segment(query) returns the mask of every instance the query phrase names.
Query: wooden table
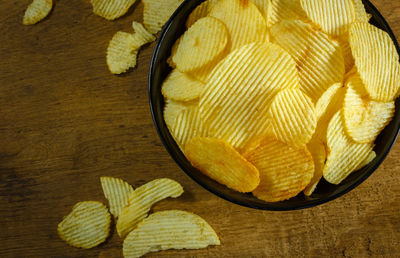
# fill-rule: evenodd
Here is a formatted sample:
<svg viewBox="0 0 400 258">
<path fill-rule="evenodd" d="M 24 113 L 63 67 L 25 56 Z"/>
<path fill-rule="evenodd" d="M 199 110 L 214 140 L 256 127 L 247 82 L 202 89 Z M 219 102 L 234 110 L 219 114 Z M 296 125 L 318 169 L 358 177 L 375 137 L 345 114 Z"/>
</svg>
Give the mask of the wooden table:
<svg viewBox="0 0 400 258">
<path fill-rule="evenodd" d="M 91 250 L 72 248 L 58 238 L 56 229 L 58 224 L 77 201 L 96 200 L 105 202 L 98 177 L 105 175 L 123 178 L 136 187 L 155 178 L 168 177 L 179 181 L 186 191 L 181 198 L 165 200 L 154 206 L 154 211 L 169 209 L 180 209 L 194 212 L 207 220 L 221 237 L 222 245 L 201 250 L 169 251 L 153 254 L 148 256 L 223 257 L 336 256 L 360 257 L 375 256 L 400 256 L 400 144 L 396 145 L 381 167 L 363 184 L 343 197 L 314 208 L 290 212 L 271 212 L 254 210 L 229 203 L 204 190 L 181 171 L 163 147 L 154 127 L 149 110 L 147 90 L 147 76 L 154 43 L 144 49 L 139 55 L 137 68 L 125 75 L 115 76 L 108 72 L 105 61 L 105 50 L 113 34 L 120 30 L 131 31 L 131 20 L 141 21 L 142 3 L 137 4 L 135 9 L 113 23 L 93 14 L 88 0 L 57 1 L 53 12 L 45 21 L 33 26 L 23 26 L 21 22 L 24 11 L 31 0 L 2 0 L 0 4 L 0 242 L 0 257 L 121 257 L 122 243 L 115 232 L 107 242 Z M 396 35 L 400 36 L 400 0 L 373 0 L 374 3 L 387 19 Z"/>
</svg>

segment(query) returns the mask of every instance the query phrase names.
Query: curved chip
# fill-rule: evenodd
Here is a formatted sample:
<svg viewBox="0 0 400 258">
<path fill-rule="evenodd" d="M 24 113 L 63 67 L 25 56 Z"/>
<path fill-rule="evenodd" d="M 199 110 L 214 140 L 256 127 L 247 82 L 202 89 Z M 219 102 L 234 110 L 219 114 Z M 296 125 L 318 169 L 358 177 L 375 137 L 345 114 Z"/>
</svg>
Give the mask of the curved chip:
<svg viewBox="0 0 400 258">
<path fill-rule="evenodd" d="M 324 32 L 328 34 L 336 37 L 347 34 L 349 27 L 349 25 L 355 21 L 355 11 L 354 6 L 352 0 L 300 0 L 302 8 L 307 14 L 310 20 L 321 28 Z"/>
<path fill-rule="evenodd" d="M 315 114 L 315 109 L 311 99 L 304 94 L 300 89 L 286 89 L 278 93 L 271 105 L 268 115 L 271 119 L 272 127 L 275 136 L 280 140 L 292 146 L 305 146 L 310 141 L 315 130 L 317 121 Z"/>
<path fill-rule="evenodd" d="M 145 29 L 141 23 L 134 21 L 132 23 L 132 28 L 133 28 L 135 32 L 133 35 L 135 42 L 136 43 L 135 48 L 138 49 L 142 46 L 148 43 L 155 41 L 155 36 L 153 35 Z"/>
<path fill-rule="evenodd" d="M 256 6 L 248 0 L 219 0 L 213 7 L 209 14 L 209 16 L 217 18 L 225 24 L 229 33 L 231 41 L 231 49 L 233 50 L 250 43 L 255 42 L 264 42 L 268 41 L 268 34 L 265 20 Z"/>
<path fill-rule="evenodd" d="M 107 64 L 110 71 L 114 74 L 120 74 L 127 71 L 127 70 L 136 66 L 136 61 L 138 50 L 136 47 L 137 43 L 133 34 L 128 33 L 119 31 L 113 37 L 109 43 L 107 50 Z"/>
<path fill-rule="evenodd" d="M 183 35 L 177 47 L 176 52 L 172 57 L 172 61 L 176 66 L 179 71 L 184 72 L 192 71 L 200 68 L 210 63 L 218 56 L 222 53 L 227 45 L 229 38 L 228 32 L 224 24 L 220 21 L 212 17 L 204 17 L 195 22 Z"/>
<path fill-rule="evenodd" d="M 193 100 L 198 99 L 204 87 L 203 83 L 199 81 L 184 73 L 182 73 L 175 68 L 168 76 L 164 82 L 162 86 L 162 93 L 164 97 L 177 101 L 189 101 Z"/>
<path fill-rule="evenodd" d="M 150 33 L 155 34 L 160 31 L 163 26 L 169 19 L 178 7 L 182 4 L 183 0 L 142 0 L 144 5 L 143 16 L 143 23 L 147 29 Z"/>
<path fill-rule="evenodd" d="M 116 218 L 118 217 L 121 211 L 128 203 L 128 197 L 134 190 L 132 186 L 123 180 L 119 178 L 109 177 L 100 177 L 100 180 L 104 195 L 109 202 L 109 208 L 111 213 Z"/>
<path fill-rule="evenodd" d="M 316 188 L 319 182 L 322 177 L 322 172 L 325 164 L 326 156 L 326 151 L 324 143 L 318 138 L 317 137 L 313 137 L 309 143 L 307 144 L 307 148 L 311 154 L 313 158 L 314 164 L 314 173 L 312 178 L 310 182 L 304 190 L 304 194 L 307 196 L 313 195 L 312 194 Z"/>
<path fill-rule="evenodd" d="M 199 104 L 201 117 L 208 136 L 223 139 L 239 150 L 245 146 L 249 140 L 255 137 L 264 135 L 266 129 L 269 123 L 267 116 L 268 108 L 277 92 L 281 89 L 298 87 L 298 76 L 296 66 L 292 58 L 278 46 L 270 43 L 252 43 L 234 51 L 225 58 L 209 80 L 200 98 Z"/>
<path fill-rule="evenodd" d="M 258 9 L 266 21 L 268 21 L 267 20 L 269 9 L 271 5 L 271 0 L 250 0 L 251 2 L 255 4 L 255 5 Z"/>
<path fill-rule="evenodd" d="M 126 258 L 141 257 L 147 253 L 170 249 L 197 249 L 204 248 L 210 245 L 220 245 L 220 241 L 217 235 L 210 225 L 203 219 L 197 215 L 189 212 L 176 210 L 168 210 L 154 213 L 140 223 L 139 223 L 138 227 L 129 234 L 124 241 L 123 246 L 123 256 Z"/>
<path fill-rule="evenodd" d="M 269 202 L 276 202 L 285 200 L 295 196 L 301 192 L 309 184 L 314 172 L 314 165 L 312 156 L 306 147 L 298 148 L 291 147 L 284 143 L 273 138 L 266 138 L 261 141 L 258 147 L 245 152 L 244 157 L 254 165 L 259 170 L 260 176 L 260 185 L 253 191 L 253 195 L 262 200 Z"/>
<path fill-rule="evenodd" d="M 327 88 L 335 83 L 343 81 L 345 72 L 344 61 L 341 48 L 337 42 L 333 40 L 326 34 L 316 30 L 310 25 L 298 20 L 288 21 L 285 20 L 275 25 L 270 29 L 272 42 L 276 43 L 284 49 L 293 57 L 297 64 L 299 70 L 300 82 L 300 87 L 315 103 Z"/>
<path fill-rule="evenodd" d="M 23 24 L 26 25 L 32 25 L 44 19 L 50 12 L 52 8 L 53 4 L 52 0 L 33 0 L 32 2 L 27 8 L 24 15 L 23 20 Z"/>
<path fill-rule="evenodd" d="M 268 28 L 284 20 L 297 20 L 308 21 L 307 15 L 301 6 L 300 0 L 271 0 L 267 18 L 267 22 Z"/>
<path fill-rule="evenodd" d="M 183 192 L 182 186 L 177 182 L 171 179 L 165 178 L 157 179 L 147 183 L 137 188 L 129 197 L 129 205 L 123 208 L 120 215 L 116 226 L 118 234 L 121 238 L 125 236 L 137 226 L 137 224 L 145 218 L 150 210 L 153 204 L 157 203 L 157 202 L 169 197 L 175 198 L 180 196 Z"/>
<path fill-rule="evenodd" d="M 340 184 L 347 176 L 358 168 L 363 161 L 365 161 L 370 154 L 373 148 L 373 144 L 369 143 L 365 143 L 363 144 L 354 142 L 347 134 L 345 130 L 342 109 L 334 115 L 329 124 L 327 134 L 327 141 L 328 151 L 327 160 L 323 172 L 324 177 L 329 183 L 336 184 Z"/>
<path fill-rule="evenodd" d="M 371 17 L 371 15 L 366 12 L 365 7 L 362 1 L 363 0 L 352 0 L 354 6 L 355 14 L 355 21 L 358 22 L 364 22 L 368 23 Z"/>
<path fill-rule="evenodd" d="M 361 79 L 357 76 L 352 76 L 347 83 L 347 91 L 344 100 L 343 115 L 344 113 L 345 127 L 347 132 L 353 140 L 359 143 L 369 143 L 374 141 L 381 131 L 391 120 L 394 115 L 395 107 L 395 102 L 379 102 L 370 100 L 368 96 L 364 96 L 357 91 L 357 88 L 362 88 L 363 86 Z"/>
<path fill-rule="evenodd" d="M 257 169 L 247 161 L 230 145 L 226 142 L 215 138 L 195 137 L 186 144 L 184 153 L 193 166 L 212 179 L 234 190 L 241 192 L 250 192 L 254 190 L 259 183 L 259 174 Z"/>
<path fill-rule="evenodd" d="M 174 101 L 169 99 L 165 99 L 165 103 L 163 115 L 164 115 L 164 120 L 167 126 L 170 131 L 175 127 L 176 121 L 177 116 L 181 113 L 181 111 L 198 106 L 198 102 L 182 102 Z"/>
<path fill-rule="evenodd" d="M 350 72 L 351 70 L 354 66 L 354 60 L 351 49 L 350 44 L 348 40 L 348 35 L 347 35 L 340 37 L 337 39 L 342 50 L 343 58 L 344 58 L 345 72 L 346 73 Z"/>
<path fill-rule="evenodd" d="M 58 225 L 57 231 L 59 236 L 70 245 L 76 247 L 88 249 L 96 246 L 105 241 L 109 234 L 110 228 L 111 217 L 105 205 L 96 201 L 86 201 L 84 202 L 78 202 L 73 208 L 71 212 Z"/>
<path fill-rule="evenodd" d="M 186 22 L 186 27 L 189 28 L 198 20 L 202 18 L 207 16 L 213 7 L 213 5 L 219 0 L 206 0 L 196 7 L 189 16 Z"/>
<path fill-rule="evenodd" d="M 362 168 L 370 163 L 376 158 L 376 154 L 375 151 L 371 151 L 367 158 L 365 158 L 367 159 L 363 161 L 355 170 L 356 171 Z"/>
<path fill-rule="evenodd" d="M 392 40 L 388 34 L 372 25 L 367 23 L 355 23 L 351 25 L 349 33 L 349 40 L 352 52 L 355 60 L 355 64 L 368 93 L 373 100 L 388 102 L 394 100 L 400 88 L 400 69 L 399 56 Z"/>
<path fill-rule="evenodd" d="M 92 0 L 90 1 L 93 7 L 93 11 L 95 14 L 100 16 L 108 20 L 113 20 L 120 17 L 126 13 L 129 9 L 135 2 L 137 0 Z"/>
</svg>

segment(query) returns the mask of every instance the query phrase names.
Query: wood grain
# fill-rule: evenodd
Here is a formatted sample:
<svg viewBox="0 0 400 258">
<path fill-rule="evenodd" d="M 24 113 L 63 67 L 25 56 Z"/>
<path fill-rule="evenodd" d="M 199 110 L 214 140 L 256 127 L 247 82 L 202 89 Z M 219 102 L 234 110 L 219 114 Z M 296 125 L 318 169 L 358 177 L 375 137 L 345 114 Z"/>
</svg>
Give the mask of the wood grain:
<svg viewBox="0 0 400 258">
<path fill-rule="evenodd" d="M 216 197 L 199 186 L 183 173 L 165 151 L 156 133 L 149 110 L 147 91 L 147 75 L 154 43 L 146 47 L 140 54 L 137 67 L 125 75 L 115 76 L 108 72 L 105 61 L 105 52 L 108 42 L 117 30 L 131 31 L 131 20 L 141 21 L 142 4 L 138 3 L 126 16 L 111 23 L 93 14 L 89 2 L 85 0 L 56 1 L 55 8 L 47 19 L 34 26 L 23 26 L 21 21 L 25 9 L 31 0 L 2 0 L 0 4 L 0 225 L 0 257 L 121 257 L 122 242 L 115 233 L 106 243 L 91 250 L 83 250 L 70 247 L 57 237 L 56 226 L 76 202 L 86 200 L 106 201 L 102 195 L 99 179 L 102 175 L 121 177 L 136 187 L 155 178 L 169 177 L 182 183 L 186 191 L 181 198 L 164 200 L 154 207 L 154 211 L 174 208 L 191 211 L 203 217 L 215 228 L 221 239 L 222 245 L 201 250 L 167 251 L 148 256 L 221 257 L 290 257 L 299 256 L 362 257 L 375 256 L 400 257 L 400 144 L 396 145 L 382 166 L 361 186 L 335 201 L 310 209 L 288 212 L 271 212 L 254 210 L 235 205 Z M 373 2 L 388 20 L 396 35 L 400 36 L 400 0 L 374 0 Z"/>
</svg>

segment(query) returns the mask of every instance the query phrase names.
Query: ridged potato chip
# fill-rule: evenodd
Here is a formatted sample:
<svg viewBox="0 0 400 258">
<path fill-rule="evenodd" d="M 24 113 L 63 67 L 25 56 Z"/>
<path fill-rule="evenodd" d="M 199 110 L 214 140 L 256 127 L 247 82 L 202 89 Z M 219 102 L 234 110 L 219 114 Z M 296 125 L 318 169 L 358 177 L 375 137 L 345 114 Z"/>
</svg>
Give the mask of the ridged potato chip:
<svg viewBox="0 0 400 258">
<path fill-rule="evenodd" d="M 205 85 L 201 82 L 193 78 L 187 74 L 181 72 L 176 69 L 174 69 L 168 76 L 164 82 L 162 86 L 162 93 L 164 97 L 177 101 L 190 101 L 198 99 Z"/>
<path fill-rule="evenodd" d="M 355 170 L 356 171 L 362 168 L 367 165 L 371 162 L 376 158 L 376 154 L 375 151 L 371 151 L 367 158 L 365 158 L 367 159 L 363 161 Z"/>
<path fill-rule="evenodd" d="M 135 32 L 133 35 L 135 43 L 135 48 L 138 49 L 142 46 L 148 43 L 155 41 L 155 36 L 153 35 L 145 29 L 141 23 L 134 21 L 132 23 L 132 28 L 133 28 Z"/>
<path fill-rule="evenodd" d="M 258 9 L 266 21 L 267 21 L 268 14 L 271 3 L 271 0 L 250 0 L 251 2 L 255 4 L 255 5 Z"/>
<path fill-rule="evenodd" d="M 362 1 L 363 0 L 352 0 L 354 6 L 355 14 L 355 21 L 358 22 L 364 22 L 368 23 L 371 17 L 371 15 L 366 12 L 365 7 Z"/>
<path fill-rule="evenodd" d="M 123 208 L 128 205 L 128 197 L 134 190 L 132 186 L 123 180 L 119 178 L 109 177 L 100 177 L 100 180 L 104 195 L 109 202 L 109 206 L 110 212 L 116 218 L 118 217 L 122 209 Z"/>
<path fill-rule="evenodd" d="M 184 152 L 187 158 L 192 164 L 196 168 L 209 177 L 231 189 L 241 192 L 250 192 L 254 190 L 259 183 L 259 173 L 257 169 L 237 152 L 230 144 L 222 140 L 213 138 L 199 137 L 192 138 L 186 145 Z"/>
<path fill-rule="evenodd" d="M 224 59 L 206 85 L 205 89 L 200 97 L 199 105 L 201 117 L 208 136 L 223 139 L 227 141 L 234 147 L 240 151 L 247 144 L 249 140 L 255 137 L 264 135 L 265 131 L 269 124 L 267 117 L 268 108 L 274 97 L 280 89 L 291 88 L 295 88 L 299 86 L 297 70 L 295 63 L 289 55 L 278 46 L 270 43 L 252 43 L 236 50 L 231 53 Z"/>
<path fill-rule="evenodd" d="M 333 36 L 337 37 L 348 33 L 349 25 L 355 21 L 355 10 L 353 5 L 352 0 L 300 0 L 302 8 L 306 13 L 310 20 L 317 25 L 326 33 Z"/>
<path fill-rule="evenodd" d="M 184 72 L 192 71 L 200 68 L 210 63 L 223 52 L 228 43 L 229 37 L 228 32 L 224 24 L 216 18 L 210 17 L 204 17 L 195 22 L 183 35 L 177 47 L 176 52 L 172 57 L 172 61 L 176 66 L 179 71 Z"/>
<path fill-rule="evenodd" d="M 184 0 L 142 0 L 144 5 L 143 18 L 143 23 L 147 29 L 150 33 L 155 34 L 160 31 L 164 24 L 168 21 L 171 16 L 175 11 L 181 4 Z"/>
<path fill-rule="evenodd" d="M 268 28 L 284 20 L 297 20 L 308 21 L 307 15 L 301 6 L 300 0 L 271 0 L 271 1 L 267 17 L 267 22 Z"/>
<path fill-rule="evenodd" d="M 141 257 L 147 253 L 170 249 L 197 249 L 204 248 L 210 245 L 220 245 L 220 241 L 217 235 L 210 225 L 203 219 L 197 215 L 189 212 L 176 210 L 167 210 L 154 213 L 140 223 L 139 223 L 138 227 L 129 234 L 124 241 L 123 246 L 123 257 L 128 258 Z"/>
<path fill-rule="evenodd" d="M 169 99 L 165 99 L 165 103 L 163 115 L 164 115 L 164 120 L 166 124 L 170 131 L 175 127 L 175 124 L 177 116 L 181 113 L 181 111 L 198 106 L 198 102 L 182 102 L 174 101 Z"/>
<path fill-rule="evenodd" d="M 218 0 L 207 0 L 203 2 L 200 5 L 195 8 L 189 16 L 186 22 L 186 27 L 189 28 L 198 20 L 202 18 L 207 16 L 211 10 L 213 6 Z"/>
<path fill-rule="evenodd" d="M 266 22 L 259 10 L 253 3 L 248 0 L 218 0 L 210 11 L 209 16 L 217 18 L 225 24 L 229 33 L 231 42 L 231 49 L 233 50 L 239 48 L 244 45 L 254 42 L 268 42 L 268 35 Z"/>
<path fill-rule="evenodd" d="M 357 74 L 349 79 L 346 85 L 347 87 L 347 91 L 344 100 L 343 112 L 344 116 L 346 132 L 348 133 L 355 142 L 362 143 L 369 143 L 374 141 L 381 131 L 391 120 L 394 115 L 395 107 L 395 102 L 379 102 L 370 100 L 368 96 L 363 96 L 362 93 L 358 92 L 356 88 L 363 88 L 363 83 Z"/>
<path fill-rule="evenodd" d="M 53 4 L 52 0 L 33 0 L 32 2 L 27 8 L 24 15 L 23 20 L 23 24 L 26 25 L 32 25 L 44 19 L 50 12 L 52 8 Z"/>
<path fill-rule="evenodd" d="M 373 149 L 373 144 L 369 143 L 355 143 L 347 134 L 345 130 L 343 114 L 342 109 L 334 115 L 329 124 L 327 134 L 327 141 L 328 153 L 326 163 L 323 171 L 323 175 L 326 180 L 327 181 L 332 184 L 340 184 L 348 175 L 356 170 L 368 157 Z"/>
<path fill-rule="evenodd" d="M 272 42 L 276 43 L 284 49 L 293 57 L 297 64 L 299 70 L 300 82 L 300 87 L 315 103 L 327 88 L 335 83 L 343 81 L 345 72 L 344 61 L 341 48 L 337 42 L 333 40 L 326 34 L 316 30 L 310 25 L 298 20 L 288 21 L 286 20 L 276 24 L 270 29 Z"/>
<path fill-rule="evenodd" d="M 312 156 L 306 147 L 299 148 L 291 147 L 284 143 L 273 138 L 266 138 L 260 142 L 258 147 L 245 151 L 244 157 L 258 168 L 260 175 L 260 183 L 256 189 L 252 192 L 255 197 L 268 202 L 276 202 L 285 200 L 295 196 L 301 192 L 310 182 L 314 173 L 314 165 Z"/>
<path fill-rule="evenodd" d="M 135 2 L 137 0 L 91 0 L 91 3 L 93 7 L 93 11 L 95 14 L 100 16 L 108 20 L 113 20 L 120 17 L 126 13 L 129 9 Z"/>
<path fill-rule="evenodd" d="M 345 73 L 347 73 L 351 71 L 351 70 L 354 66 L 354 60 L 351 49 L 350 44 L 348 40 L 348 35 L 347 35 L 340 37 L 336 40 L 339 42 L 339 46 L 341 47 L 344 60 L 345 69 Z"/>
<path fill-rule="evenodd" d="M 73 208 L 71 212 L 58 225 L 57 231 L 59 236 L 70 245 L 76 247 L 87 249 L 94 247 L 105 241 L 109 234 L 110 229 L 111 217 L 105 205 L 96 201 L 86 201 L 84 202 L 78 202 Z"/>
<path fill-rule="evenodd" d="M 355 64 L 367 91 L 371 98 L 374 100 L 386 102 L 394 100 L 400 87 L 400 69 L 399 56 L 392 40 L 387 33 L 368 23 L 352 23 L 349 33 L 349 40 L 352 52 L 355 60 Z"/>
<path fill-rule="evenodd" d="M 133 34 L 119 31 L 113 37 L 109 43 L 107 50 L 107 64 L 110 71 L 114 74 L 120 74 L 126 72 L 127 70 L 136 66 L 136 61 L 138 50 L 136 48 L 137 42 Z"/>
<path fill-rule="evenodd" d="M 306 196 L 310 196 L 313 193 L 322 177 L 322 172 L 325 164 L 326 156 L 326 149 L 324 143 L 317 137 L 313 137 L 309 143 L 307 144 L 307 148 L 311 154 L 313 158 L 314 164 L 314 173 L 312 178 L 310 182 L 307 186 L 303 191 Z"/>
<path fill-rule="evenodd" d="M 129 197 L 129 205 L 123 208 L 120 215 L 116 225 L 117 230 L 119 237 L 124 237 L 137 226 L 137 224 L 145 218 L 150 210 L 153 204 L 157 203 L 157 202 L 169 197 L 175 198 L 180 196 L 183 192 L 182 186 L 177 182 L 171 179 L 165 178 L 157 179 L 147 183 L 137 188 Z"/>
<path fill-rule="evenodd" d="M 188 72 L 188 74 L 205 84 L 207 84 L 210 79 L 217 70 L 221 64 L 223 60 L 229 53 L 229 47 L 227 46 L 224 51 L 220 53 L 220 55 L 215 58 L 212 62 L 198 69 Z"/>
<path fill-rule="evenodd" d="M 317 122 L 315 112 L 315 108 L 312 100 L 299 89 L 286 89 L 278 93 L 271 105 L 268 115 L 271 119 L 273 132 L 277 139 L 290 145 L 298 147 L 305 146 L 311 139 L 315 131 Z"/>
</svg>

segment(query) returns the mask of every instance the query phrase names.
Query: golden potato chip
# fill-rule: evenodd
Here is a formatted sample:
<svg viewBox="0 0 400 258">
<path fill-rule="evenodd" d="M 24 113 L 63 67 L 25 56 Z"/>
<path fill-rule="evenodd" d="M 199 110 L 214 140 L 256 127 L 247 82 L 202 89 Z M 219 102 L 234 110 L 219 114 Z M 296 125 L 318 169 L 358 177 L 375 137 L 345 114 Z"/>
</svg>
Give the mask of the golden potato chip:
<svg viewBox="0 0 400 258">
<path fill-rule="evenodd" d="M 207 16 L 211 10 L 213 6 L 218 0 L 206 0 L 196 7 L 189 16 L 186 22 L 186 27 L 189 28 L 198 20 L 202 18 Z"/>
<path fill-rule="evenodd" d="M 227 142 L 215 138 L 199 137 L 195 137 L 186 143 L 184 152 L 187 158 L 192 164 L 195 167 L 203 173 L 214 180 L 234 190 L 241 192 L 250 192 L 256 188 L 259 183 L 259 174 L 257 169 L 247 161 Z"/>
<path fill-rule="evenodd" d="M 347 134 L 345 129 L 342 109 L 334 115 L 329 124 L 327 132 L 327 141 L 328 153 L 326 163 L 322 173 L 324 177 L 329 183 L 336 184 L 340 184 L 347 176 L 358 168 L 363 161 L 365 161 L 370 154 L 373 148 L 373 144 L 369 143 L 365 143 L 363 144 L 354 142 Z"/>
<path fill-rule="evenodd" d="M 387 33 L 367 23 L 355 23 L 351 25 L 349 33 L 349 40 L 352 52 L 355 60 L 355 64 L 367 91 L 371 98 L 374 100 L 386 102 L 394 100 L 400 87 L 400 69 L 399 56 L 392 40 Z"/>
<path fill-rule="evenodd" d="M 369 143 L 374 141 L 381 131 L 391 120 L 394 115 L 395 107 L 395 102 L 379 102 L 370 100 L 368 96 L 364 96 L 355 90 L 358 88 L 362 88 L 363 86 L 361 79 L 357 76 L 352 76 L 347 83 L 347 90 L 344 101 L 343 111 L 346 131 L 356 143 Z"/>
<path fill-rule="evenodd" d="M 227 45 L 229 38 L 228 32 L 224 24 L 220 21 L 212 17 L 204 17 L 195 22 L 183 35 L 177 47 L 176 52 L 172 57 L 172 61 L 180 72 L 186 72 L 201 68 L 211 62 L 222 53 Z"/>
<path fill-rule="evenodd" d="M 181 113 L 181 111 L 198 106 L 198 102 L 181 102 L 175 101 L 168 99 L 165 100 L 164 113 L 163 111 L 164 116 L 164 120 L 166 124 L 170 131 L 175 127 L 176 121 L 177 116 Z"/>
<path fill-rule="evenodd" d="M 157 179 L 147 183 L 137 188 L 129 197 L 129 205 L 124 207 L 121 212 L 116 226 L 118 234 L 121 238 L 125 236 L 136 227 L 138 223 L 146 217 L 152 206 L 154 204 L 166 198 L 170 197 L 174 198 L 178 197 L 183 193 L 183 189 L 181 185 L 177 182 L 171 179 L 165 178 Z"/>
<path fill-rule="evenodd" d="M 204 248 L 210 245 L 220 245 L 220 241 L 217 235 L 210 225 L 203 219 L 197 215 L 189 212 L 176 210 L 167 210 L 154 213 L 140 223 L 139 223 L 138 227 L 129 234 L 124 241 L 123 246 L 123 256 L 126 258 L 141 257 L 147 253 L 170 249 L 197 249 Z"/>
<path fill-rule="evenodd" d="M 267 19 L 267 23 L 268 27 L 270 27 L 284 20 L 297 20 L 308 21 L 307 15 L 301 6 L 300 0 L 271 0 L 271 2 L 268 13 Z"/>
<path fill-rule="evenodd" d="M 135 48 L 138 49 L 142 46 L 148 43 L 150 43 L 156 40 L 155 36 L 150 33 L 144 28 L 142 24 L 135 21 L 133 21 L 132 24 L 132 26 L 135 32 L 133 35 L 135 43 L 136 43 Z"/>
<path fill-rule="evenodd" d="M 109 202 L 109 207 L 111 214 L 113 214 L 116 219 L 121 212 L 122 208 L 128 205 L 128 197 L 134 190 L 132 186 L 123 180 L 118 178 L 111 177 L 107 177 L 103 176 L 105 177 L 100 177 L 100 180 L 104 195 Z"/>
<path fill-rule="evenodd" d="M 237 49 L 244 45 L 254 42 L 268 42 L 268 34 L 265 20 L 256 6 L 248 0 L 220 0 L 215 3 L 208 16 L 217 18 L 225 24 L 229 33 L 231 42 L 231 50 Z"/>
<path fill-rule="evenodd" d="M 268 108 L 274 97 L 280 89 L 293 88 L 298 87 L 298 76 L 295 63 L 289 55 L 278 46 L 270 43 L 252 43 L 236 50 L 231 53 L 224 59 L 206 85 L 205 89 L 200 97 L 199 105 L 201 117 L 208 136 L 226 140 L 234 147 L 240 150 L 253 138 L 264 135 L 269 123 L 267 116 Z"/>
<path fill-rule="evenodd" d="M 175 11 L 181 4 L 184 0 L 142 0 L 144 5 L 143 18 L 143 23 L 147 29 L 150 33 L 155 34 L 160 31 L 164 24 L 168 21 L 171 16 Z"/>
<path fill-rule="evenodd" d="M 260 175 L 260 183 L 257 188 L 253 191 L 253 195 L 262 200 L 269 202 L 276 202 L 285 200 L 295 196 L 303 190 L 310 182 L 314 173 L 314 165 L 312 156 L 306 147 L 298 148 L 292 147 L 280 141 L 268 137 L 263 139 L 257 148 L 253 148 L 245 152 L 244 157 L 258 168 Z"/>
<path fill-rule="evenodd" d="M 303 9 L 311 21 L 322 29 L 326 33 L 336 37 L 347 34 L 349 27 L 349 25 L 355 21 L 355 11 L 354 6 L 351 0 L 300 0 Z"/>
<path fill-rule="evenodd" d="M 176 68 L 176 66 L 172 60 L 173 56 L 175 55 L 181 39 L 183 37 L 179 37 L 175 42 L 171 49 L 171 53 L 167 60 L 168 65 L 173 68 Z"/>
<path fill-rule="evenodd" d="M 120 17 L 126 13 L 129 9 L 135 2 L 137 0 L 90 0 L 91 3 L 93 7 L 93 11 L 95 14 L 100 16 L 108 20 L 113 20 Z"/>
<path fill-rule="evenodd" d="M 310 25 L 298 20 L 290 21 L 285 20 L 274 25 L 270 30 L 272 42 L 276 43 L 288 52 L 294 59 L 298 65 L 300 80 L 300 89 L 316 102 L 326 89 L 335 83 L 343 81 L 345 72 L 344 61 L 341 48 L 337 42 L 331 39 L 324 33 L 316 30 Z"/>
<path fill-rule="evenodd" d="M 111 218 L 106 206 L 100 202 L 94 201 L 86 201 L 84 202 L 78 202 L 73 208 L 71 212 L 58 225 L 58 235 L 71 246 L 88 249 L 96 246 L 105 241 L 109 234 Z"/>
<path fill-rule="evenodd" d="M 356 171 L 362 168 L 367 165 L 371 162 L 376 158 L 376 154 L 375 151 L 371 151 L 367 158 L 365 158 L 367 159 L 363 161 L 355 170 Z"/>
<path fill-rule="evenodd" d="M 337 39 L 342 50 L 343 58 L 344 58 L 345 72 L 346 73 L 350 72 L 351 70 L 354 66 L 354 60 L 351 49 L 350 44 L 348 40 L 348 35 L 347 35 L 340 37 Z"/>
<path fill-rule="evenodd" d="M 354 6 L 355 14 L 355 21 L 358 22 L 364 22 L 368 23 L 371 17 L 371 15 L 366 12 L 364 5 L 362 2 L 362 0 L 352 0 Z"/>
<path fill-rule="evenodd" d="M 162 86 L 162 93 L 164 97 L 177 101 L 189 101 L 193 100 L 198 99 L 204 87 L 204 84 L 188 75 L 189 74 L 182 73 L 175 68 L 168 76 L 164 82 Z"/>
<path fill-rule="evenodd" d="M 286 89 L 278 93 L 271 105 L 268 115 L 271 119 L 272 127 L 274 134 L 276 138 L 290 145 L 299 147 L 304 146 L 310 141 L 315 130 L 317 122 L 315 112 L 315 108 L 312 100 L 299 89 Z"/>
<path fill-rule="evenodd" d="M 258 9 L 266 21 L 267 21 L 268 13 L 271 3 L 271 0 L 250 0 L 251 2 L 255 4 L 255 5 Z"/>
<path fill-rule="evenodd" d="M 210 79 L 217 70 L 221 64 L 223 59 L 229 54 L 229 47 L 226 47 L 224 51 L 219 55 L 210 63 L 198 69 L 188 72 L 191 76 L 204 83 L 205 84 L 207 84 Z"/>
<path fill-rule="evenodd" d="M 119 31 L 114 35 L 109 44 L 107 51 L 107 64 L 110 71 L 114 74 L 120 74 L 127 71 L 127 70 L 136 66 L 136 61 L 138 50 L 136 47 L 137 43 L 133 34 L 128 33 Z"/>
<path fill-rule="evenodd" d="M 50 12 L 52 8 L 53 4 L 52 0 L 33 0 L 32 2 L 27 8 L 24 15 L 23 20 L 23 24 L 26 25 L 32 25 L 44 19 Z"/>
<path fill-rule="evenodd" d="M 307 148 L 311 154 L 313 158 L 314 164 L 314 173 L 312 178 L 310 182 L 304 190 L 304 195 L 309 196 L 313 193 L 322 177 L 322 172 L 325 164 L 326 156 L 326 151 L 324 143 L 317 137 L 313 137 L 309 143 L 307 144 Z"/>
</svg>

